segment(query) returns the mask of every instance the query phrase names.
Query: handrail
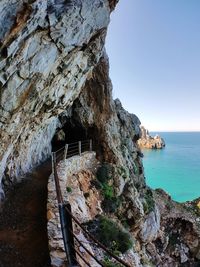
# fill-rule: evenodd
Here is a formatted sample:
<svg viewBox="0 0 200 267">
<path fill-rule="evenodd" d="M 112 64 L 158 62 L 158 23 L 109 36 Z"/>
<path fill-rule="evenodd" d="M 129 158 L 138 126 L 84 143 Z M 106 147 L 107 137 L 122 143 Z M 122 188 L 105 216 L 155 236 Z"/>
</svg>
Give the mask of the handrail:
<svg viewBox="0 0 200 267">
<path fill-rule="evenodd" d="M 57 196 L 58 204 L 63 204 L 63 200 L 61 191 L 59 182 L 59 178 L 57 173 L 56 160 L 56 156 L 55 152 L 52 152 L 52 166 L 55 183 L 56 191 Z"/>
<path fill-rule="evenodd" d="M 81 155 L 81 153 L 82 153 L 88 150 L 88 151 L 92 151 L 92 140 L 90 139 L 88 140 L 80 141 L 67 144 L 61 148 L 54 152 L 57 157 L 57 155 L 58 153 L 60 158 L 60 156 L 64 156 L 63 157 L 63 159 L 67 159 L 65 158 L 73 156 L 76 154 L 77 155 Z M 63 152 L 63 155 L 62 154 Z"/>
<path fill-rule="evenodd" d="M 65 143 L 68 144 L 69 146 L 73 146 L 71 145 L 76 146 L 77 146 L 78 143 L 81 142 L 82 145 L 87 144 L 88 144 L 93 140 L 89 139 L 88 140 L 74 142 L 72 143 Z M 56 153 L 65 148 L 65 146 L 62 147 L 57 150 L 53 152 Z"/>
<path fill-rule="evenodd" d="M 99 241 L 83 226 L 81 224 L 77 219 L 71 212 L 71 207 L 69 203 L 65 204 L 64 203 L 61 191 L 57 169 L 57 159 L 60 160 L 61 158 L 66 159 L 75 155 L 79 155 L 87 149 L 92 152 L 92 140 L 84 140 L 86 141 L 81 141 L 68 144 L 54 152 L 52 152 L 52 172 L 54 177 L 59 210 L 63 240 L 69 267 L 74 267 L 78 265 L 81 266 L 76 257 L 76 253 L 80 257 L 87 266 L 91 267 L 92 266 L 88 263 L 75 246 L 74 239 L 79 245 L 83 247 L 86 252 L 101 266 L 105 266 L 101 261 L 86 248 L 74 233 L 73 230 L 72 221 L 81 228 L 84 233 L 100 248 L 106 252 L 109 256 L 119 263 L 126 267 L 131 267 L 130 265 L 120 258 L 118 257 L 109 250 Z M 73 144 L 73 151 L 75 146 L 77 146 L 76 152 L 71 153 L 68 150 L 71 144 Z M 63 149 L 63 155 L 60 153 Z M 87 147 L 83 149 L 83 146 Z M 63 157 L 64 154 L 64 158 Z"/>
<path fill-rule="evenodd" d="M 65 147 L 64 146 L 62 147 L 53 153 L 57 153 L 63 150 L 64 150 Z"/>
<path fill-rule="evenodd" d="M 73 232 L 72 233 L 72 234 L 75 239 L 79 244 L 82 248 L 83 247 L 86 252 L 94 259 L 95 259 L 95 260 L 99 265 L 104 267 L 104 265 L 90 252 L 89 249 L 86 248 L 86 245 L 85 247 Z"/>
<path fill-rule="evenodd" d="M 67 212 L 75 222 L 83 231 L 85 233 L 89 236 L 92 241 L 93 241 L 102 249 L 109 255 L 117 261 L 121 263 L 122 264 L 127 267 L 131 267 L 131 266 L 121 259 L 114 254 L 109 250 L 99 241 L 87 230 L 83 227 L 70 211 L 69 211 L 67 207 L 65 205 L 65 210 L 66 208 Z"/>
<path fill-rule="evenodd" d="M 76 253 L 77 253 L 80 258 L 84 261 L 87 266 L 92 267 L 85 259 L 78 250 L 79 249 L 74 248 Z M 78 263 L 79 265 L 81 264 L 79 263 Z"/>
</svg>

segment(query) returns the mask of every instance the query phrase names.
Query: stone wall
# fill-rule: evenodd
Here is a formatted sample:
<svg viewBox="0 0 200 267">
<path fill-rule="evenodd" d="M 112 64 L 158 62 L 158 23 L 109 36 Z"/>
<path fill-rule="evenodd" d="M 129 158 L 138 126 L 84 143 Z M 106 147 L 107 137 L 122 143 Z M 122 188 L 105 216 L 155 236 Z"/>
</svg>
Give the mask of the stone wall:
<svg viewBox="0 0 200 267">
<path fill-rule="evenodd" d="M 80 222 L 88 221 L 97 214 L 101 212 L 100 202 L 100 198 L 98 192 L 89 188 L 90 182 L 93 176 L 91 170 L 95 170 L 98 164 L 95 152 L 86 152 L 79 156 L 75 156 L 65 160 L 59 162 L 57 170 L 60 182 L 60 185 L 64 201 L 71 203 L 73 214 L 77 217 Z M 62 237 L 60 221 L 56 196 L 55 183 L 52 174 L 49 179 L 48 188 L 48 201 L 47 208 L 48 230 L 49 246 L 51 259 L 53 267 L 59 267 L 64 266 L 65 262 L 66 255 L 64 251 L 64 247 Z M 83 194 L 87 192 L 90 195 L 87 203 Z M 78 238 L 84 239 L 83 235 L 80 231 L 75 233 L 80 237 Z M 90 246 L 87 247 L 91 250 Z M 90 260 L 91 264 L 92 264 L 91 258 Z M 97 265 L 92 265 L 95 267 Z"/>
</svg>

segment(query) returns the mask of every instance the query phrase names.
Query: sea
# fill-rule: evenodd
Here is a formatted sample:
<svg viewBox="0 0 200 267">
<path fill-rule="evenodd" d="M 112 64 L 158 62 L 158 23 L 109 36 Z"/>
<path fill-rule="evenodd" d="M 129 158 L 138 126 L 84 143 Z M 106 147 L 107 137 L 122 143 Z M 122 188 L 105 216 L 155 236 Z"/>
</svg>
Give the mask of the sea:
<svg viewBox="0 0 200 267">
<path fill-rule="evenodd" d="M 151 136 L 158 134 L 165 140 L 166 146 L 164 149 L 158 150 L 143 149 L 142 151 L 144 155 L 143 161 L 145 173 L 146 181 L 149 186 L 154 189 L 159 188 L 163 189 L 171 196 L 173 200 L 180 202 L 190 201 L 200 197 L 200 132 L 151 132 Z"/>
</svg>

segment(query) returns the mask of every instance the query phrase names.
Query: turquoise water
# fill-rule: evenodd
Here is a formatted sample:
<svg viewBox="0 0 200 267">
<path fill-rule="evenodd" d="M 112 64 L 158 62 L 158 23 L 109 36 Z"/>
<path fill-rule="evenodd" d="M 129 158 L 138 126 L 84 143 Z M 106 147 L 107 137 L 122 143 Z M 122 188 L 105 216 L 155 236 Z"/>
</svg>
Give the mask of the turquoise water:
<svg viewBox="0 0 200 267">
<path fill-rule="evenodd" d="M 181 202 L 196 199 L 194 198 L 200 197 L 200 132 L 180 132 L 172 133 L 167 132 L 157 133 L 165 139 L 166 144 L 166 148 L 159 150 L 143 150 L 144 157 L 143 159 L 145 171 L 146 181 L 149 186 L 154 189 L 157 188 L 161 188 L 168 192 L 174 200 Z M 153 135 L 156 133 L 150 133 Z"/>
</svg>

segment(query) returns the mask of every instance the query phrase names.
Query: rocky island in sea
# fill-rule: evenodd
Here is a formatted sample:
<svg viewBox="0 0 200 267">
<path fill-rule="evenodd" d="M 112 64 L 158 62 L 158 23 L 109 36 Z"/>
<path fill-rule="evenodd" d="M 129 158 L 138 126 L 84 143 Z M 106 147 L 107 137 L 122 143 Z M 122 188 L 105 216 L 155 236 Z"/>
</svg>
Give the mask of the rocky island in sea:
<svg viewBox="0 0 200 267">
<path fill-rule="evenodd" d="M 155 149 L 161 149 L 165 147 L 165 142 L 163 138 L 162 139 L 159 135 L 155 135 L 153 138 L 149 133 L 149 131 L 143 126 L 141 126 L 141 137 L 138 141 L 138 144 L 140 148 Z"/>
</svg>

